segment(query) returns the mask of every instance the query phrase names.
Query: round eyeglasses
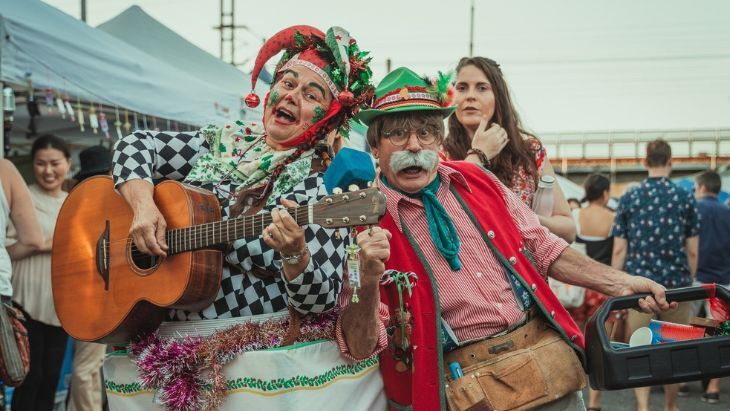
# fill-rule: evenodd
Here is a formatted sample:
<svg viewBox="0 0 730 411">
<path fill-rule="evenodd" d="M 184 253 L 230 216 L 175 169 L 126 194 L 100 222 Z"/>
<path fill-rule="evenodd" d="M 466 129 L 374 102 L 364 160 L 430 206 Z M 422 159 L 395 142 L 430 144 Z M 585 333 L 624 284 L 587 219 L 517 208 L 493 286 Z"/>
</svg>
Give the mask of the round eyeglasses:
<svg viewBox="0 0 730 411">
<path fill-rule="evenodd" d="M 383 136 L 389 139 L 394 146 L 402 146 L 406 144 L 412 134 L 415 133 L 418 140 L 422 145 L 430 145 L 440 140 L 442 135 L 433 127 L 419 127 L 414 129 L 398 128 L 388 131 L 382 132 Z"/>
</svg>

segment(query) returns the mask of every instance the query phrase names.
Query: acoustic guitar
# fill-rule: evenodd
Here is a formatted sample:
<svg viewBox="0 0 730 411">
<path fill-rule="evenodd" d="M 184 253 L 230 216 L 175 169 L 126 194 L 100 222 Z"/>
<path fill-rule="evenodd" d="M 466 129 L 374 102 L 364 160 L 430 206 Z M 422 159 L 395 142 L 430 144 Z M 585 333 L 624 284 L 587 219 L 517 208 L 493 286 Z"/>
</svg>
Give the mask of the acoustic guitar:
<svg viewBox="0 0 730 411">
<path fill-rule="evenodd" d="M 55 308 L 63 328 L 77 340 L 110 343 L 125 343 L 138 333 L 156 330 L 168 309 L 201 310 L 212 303 L 220 286 L 224 248 L 236 239 L 259 236 L 272 219 L 268 213 L 221 220 L 219 201 L 211 192 L 174 181 L 165 181 L 155 186 L 154 199 L 168 226 L 165 236 L 169 249 L 166 257 L 162 258 L 147 255 L 137 250 L 129 234 L 134 212 L 115 190 L 111 177 L 97 176 L 86 180 L 73 189 L 61 208 L 54 233 L 52 257 L 52 283 Z M 317 203 L 287 209 L 300 226 L 315 224 L 330 228 L 376 224 L 385 213 L 385 196 L 375 188 L 334 194 Z"/>
</svg>

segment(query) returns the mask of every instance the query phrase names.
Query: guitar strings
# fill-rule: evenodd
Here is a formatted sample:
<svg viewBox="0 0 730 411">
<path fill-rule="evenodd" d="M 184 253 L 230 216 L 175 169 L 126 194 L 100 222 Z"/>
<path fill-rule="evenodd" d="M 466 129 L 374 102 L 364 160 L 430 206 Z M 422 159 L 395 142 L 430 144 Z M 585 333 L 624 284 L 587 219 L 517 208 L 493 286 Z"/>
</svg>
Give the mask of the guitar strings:
<svg viewBox="0 0 730 411">
<path fill-rule="evenodd" d="M 166 239 L 170 248 L 174 253 L 187 251 L 188 246 L 200 244 L 213 245 L 221 243 L 222 232 L 214 232 L 215 229 L 221 230 L 224 224 L 233 224 L 229 232 L 232 233 L 236 240 L 244 237 L 245 232 L 257 233 L 256 236 L 260 236 L 260 232 L 267 226 L 273 222 L 271 215 L 265 215 L 250 216 L 229 220 L 222 220 L 219 222 L 207 223 L 195 226 L 187 227 L 182 227 L 170 230 L 166 232 Z M 131 253 L 132 257 L 152 257 L 151 255 L 141 252 L 134 243 L 131 247 Z M 308 224 L 308 219 L 306 213 L 298 216 L 299 217 L 297 222 L 300 226 Z M 131 242 L 131 237 L 118 240 L 110 241 L 109 244 L 117 244 L 123 242 Z M 326 218 L 314 218 L 318 222 L 326 222 Z M 179 236 L 174 236 L 180 232 Z"/>
<path fill-rule="evenodd" d="M 209 245 L 221 244 L 222 231 L 215 232 L 216 229 L 221 230 L 223 225 L 234 225 L 227 228 L 227 237 L 230 227 L 236 240 L 249 236 L 244 234 L 250 231 L 252 233 L 257 232 L 256 236 L 260 236 L 260 232 L 273 221 L 271 213 L 240 217 L 229 220 L 223 220 L 186 227 L 181 227 L 169 230 L 165 234 L 170 250 L 173 254 L 190 251 L 189 246 L 205 243 Z M 300 214 L 297 210 L 306 209 L 311 205 L 305 205 L 285 209 L 293 217 L 297 217 L 296 221 L 299 226 L 308 225 L 308 211 Z M 334 227 L 327 223 L 330 218 L 314 216 L 312 223 L 333 229 L 343 227 L 361 225 L 363 224 L 353 218 L 352 222 L 339 224 L 339 218 L 338 226 Z M 329 203 L 322 201 L 313 205 L 313 211 L 320 213 L 330 208 L 337 208 L 341 207 L 340 201 Z M 157 257 L 143 252 L 133 243 L 130 250 L 132 258 Z M 119 240 L 109 241 L 109 245 L 132 241 L 131 236 Z M 358 196 L 355 201 L 365 199 Z"/>
</svg>

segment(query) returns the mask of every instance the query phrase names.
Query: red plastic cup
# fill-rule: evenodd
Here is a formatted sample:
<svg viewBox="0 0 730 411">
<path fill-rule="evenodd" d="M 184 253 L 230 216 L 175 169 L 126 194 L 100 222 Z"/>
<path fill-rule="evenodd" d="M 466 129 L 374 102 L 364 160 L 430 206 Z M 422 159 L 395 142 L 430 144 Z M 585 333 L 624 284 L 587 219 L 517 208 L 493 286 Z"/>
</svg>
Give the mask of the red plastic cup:
<svg viewBox="0 0 730 411">
<path fill-rule="evenodd" d="M 652 344 L 660 344 L 678 341 L 698 339 L 704 338 L 705 334 L 705 328 L 660 321 L 651 319 L 648 328 L 652 330 L 653 337 Z"/>
</svg>

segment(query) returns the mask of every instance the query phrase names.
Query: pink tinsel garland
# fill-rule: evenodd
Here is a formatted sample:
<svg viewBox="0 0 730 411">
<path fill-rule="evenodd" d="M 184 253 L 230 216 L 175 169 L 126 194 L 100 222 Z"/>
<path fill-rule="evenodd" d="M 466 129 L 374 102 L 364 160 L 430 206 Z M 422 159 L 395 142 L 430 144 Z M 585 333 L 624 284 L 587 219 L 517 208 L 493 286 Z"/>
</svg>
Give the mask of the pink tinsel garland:
<svg viewBox="0 0 730 411">
<path fill-rule="evenodd" d="M 267 320 L 262 322 L 249 322 L 236 325 L 218 331 L 208 337 L 188 336 L 181 339 L 163 338 L 156 333 L 144 336 L 130 344 L 129 351 L 130 355 L 137 366 L 141 385 L 148 389 L 157 390 L 159 399 L 167 410 L 193 411 L 198 410 L 217 410 L 222 404 L 227 386 L 223 373 L 223 367 L 241 353 L 252 351 L 279 347 L 289 326 L 289 318 Z M 335 338 L 335 324 L 338 313 L 330 312 L 324 314 L 304 317 L 300 327 L 300 335 L 296 342 L 302 342 Z M 211 383 L 206 383 L 203 374 L 206 370 L 210 371 Z"/>
</svg>

